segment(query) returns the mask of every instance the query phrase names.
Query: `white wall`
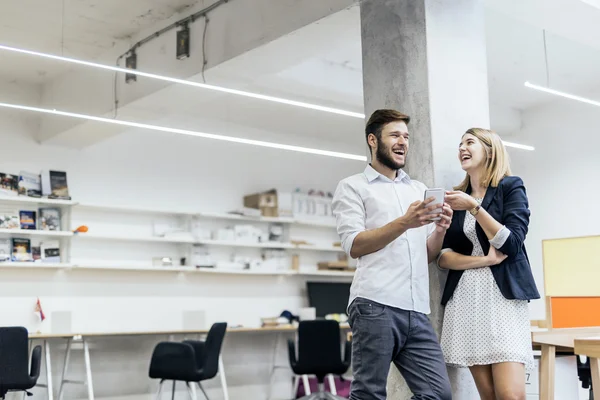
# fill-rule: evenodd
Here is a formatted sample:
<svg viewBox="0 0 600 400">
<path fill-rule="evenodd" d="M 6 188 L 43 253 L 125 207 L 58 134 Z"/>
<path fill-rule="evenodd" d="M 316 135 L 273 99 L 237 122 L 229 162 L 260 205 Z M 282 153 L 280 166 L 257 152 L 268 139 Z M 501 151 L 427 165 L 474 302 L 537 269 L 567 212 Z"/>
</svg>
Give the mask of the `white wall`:
<svg viewBox="0 0 600 400">
<path fill-rule="evenodd" d="M 37 171 L 50 168 L 67 171 L 70 191 L 73 199 L 82 203 L 133 206 L 162 209 L 224 211 L 241 206 L 244 194 L 276 187 L 286 190 L 299 188 L 333 191 L 339 179 L 365 168 L 361 162 L 266 149 L 154 132 L 134 132 L 115 137 L 81 151 L 40 145 L 31 139 L 35 127 L 29 114 L 12 114 L 0 109 L 0 139 L 3 150 L 0 171 L 17 174 L 20 170 Z M 73 328 L 87 330 L 114 330 L 176 329 L 181 327 L 181 313 L 186 310 L 206 310 L 207 323 L 222 320 L 256 326 L 260 324 L 260 317 L 277 315 L 285 308 L 295 312 L 306 303 L 304 278 L 290 277 L 177 275 L 154 272 L 28 271 L 11 269 L 2 271 L 0 282 L 0 317 L 2 325 L 23 324 L 32 331 L 48 329 L 53 311 L 73 310 Z M 92 358 L 96 397 L 149 392 L 156 386 L 147 377 L 148 364 L 153 345 L 164 338 L 149 337 L 144 339 L 130 338 L 99 339 L 93 342 Z M 250 345 L 249 337 L 238 334 L 228 336 L 224 353 L 228 382 L 233 391 L 239 388 L 245 398 L 264 398 L 275 336 L 252 336 L 259 344 Z M 49 319 L 40 325 L 33 312 L 35 300 L 39 295 Z M 81 353 L 73 354 L 73 379 L 83 379 Z M 59 378 L 62 361 L 58 352 L 62 344 L 56 343 L 53 363 L 55 379 Z M 84 397 L 85 388 L 71 385 L 66 392 L 67 398 Z M 280 387 L 286 388 L 288 373 L 278 374 Z M 311 138 L 312 147 L 332 146 Z M 216 390 L 213 398 L 220 398 L 217 381 L 208 386 Z M 286 354 L 280 350 L 280 363 L 286 364 Z M 111 244 L 99 242 L 89 246 L 106 246 Z M 73 240 L 74 251 L 82 244 Z M 106 247 L 96 247 L 102 253 Z"/>
<path fill-rule="evenodd" d="M 600 213 L 598 212 L 600 160 L 598 149 L 600 145 L 600 108 L 573 101 L 559 101 L 523 113 L 523 127 L 519 140 L 537 147 L 535 152 L 512 151 L 513 172 L 523 177 L 528 193 L 532 215 L 526 244 L 535 277 L 542 297 L 544 296 L 542 253 L 542 239 L 573 237 L 600 234 Z M 541 300 L 530 303 L 532 319 L 545 319 L 545 303 Z"/>
</svg>

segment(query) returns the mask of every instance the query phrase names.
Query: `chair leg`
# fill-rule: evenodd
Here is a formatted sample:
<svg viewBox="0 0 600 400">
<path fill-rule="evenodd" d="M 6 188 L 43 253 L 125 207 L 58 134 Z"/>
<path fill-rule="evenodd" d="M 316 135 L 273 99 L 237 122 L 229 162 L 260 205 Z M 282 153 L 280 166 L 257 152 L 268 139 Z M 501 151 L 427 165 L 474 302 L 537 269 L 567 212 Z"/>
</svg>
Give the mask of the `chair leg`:
<svg viewBox="0 0 600 400">
<path fill-rule="evenodd" d="M 319 393 L 312 393 L 314 394 L 307 395 L 295 400 L 320 400 L 321 398 L 321 394 Z"/>
<path fill-rule="evenodd" d="M 159 384 L 158 392 L 157 393 L 156 400 L 160 400 L 161 398 L 162 391 L 162 387 L 164 380 L 161 380 Z"/>
<path fill-rule="evenodd" d="M 346 400 L 346 399 L 328 392 L 324 392 L 324 399 L 329 400 Z"/>
<path fill-rule="evenodd" d="M 318 393 L 324 393 L 325 391 L 325 387 L 324 382 L 319 382 L 318 385 Z"/>
<path fill-rule="evenodd" d="M 187 390 L 188 388 L 188 393 L 190 397 L 191 400 L 197 400 L 196 394 L 193 386 L 193 383 L 191 387 L 189 383 L 190 382 L 186 382 Z"/>
<path fill-rule="evenodd" d="M 310 384 L 309 385 L 308 375 L 302 375 L 302 380 L 304 388 L 305 393 L 308 395 L 312 394 L 311 393 Z"/>
<path fill-rule="evenodd" d="M 63 393 L 64 388 L 64 384 L 66 379 L 66 376 L 70 360 L 71 345 L 71 341 L 70 337 L 67 341 L 67 346 L 66 348 L 64 361 L 63 368 L 61 376 L 61 380 L 59 388 L 58 400 L 62 400 L 64 392 Z"/>
<path fill-rule="evenodd" d="M 206 393 L 200 382 L 197 382 L 198 386 L 202 392 L 206 400 L 209 400 L 209 398 Z"/>
<path fill-rule="evenodd" d="M 173 379 L 172 390 L 172 400 L 176 399 L 175 398 L 176 381 L 174 380 Z"/>
<path fill-rule="evenodd" d="M 294 399 L 297 395 L 298 390 L 300 382 L 300 377 L 296 375 L 295 374 L 293 378 L 292 393 L 292 399 Z"/>
<path fill-rule="evenodd" d="M 329 374 L 327 378 L 328 378 L 329 389 L 330 393 L 336 396 L 337 394 L 337 389 L 335 385 L 335 379 L 333 375 L 331 374 Z"/>
</svg>

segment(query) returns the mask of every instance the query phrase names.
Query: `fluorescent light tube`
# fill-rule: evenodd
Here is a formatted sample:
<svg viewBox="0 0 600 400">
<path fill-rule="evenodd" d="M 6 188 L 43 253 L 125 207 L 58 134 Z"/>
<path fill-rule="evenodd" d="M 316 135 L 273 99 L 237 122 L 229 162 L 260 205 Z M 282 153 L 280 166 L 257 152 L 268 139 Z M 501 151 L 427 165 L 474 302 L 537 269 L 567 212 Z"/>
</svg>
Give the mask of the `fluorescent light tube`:
<svg viewBox="0 0 600 400">
<path fill-rule="evenodd" d="M 112 119 L 62 111 L 6 103 L 0 103 L 0 107 L 49 114 L 112 124 L 125 126 L 186 135 L 231 142 L 272 148 L 333 157 L 362 161 L 368 161 L 366 156 L 316 149 L 270 142 L 248 139 L 227 136 L 180 129 Z"/>
<path fill-rule="evenodd" d="M 213 85 L 181 79 L 143 72 L 138 70 L 130 69 L 107 65 L 44 53 L 7 46 L 0 44 L 0 50 L 8 51 L 45 58 L 76 64 L 118 72 L 137 75 L 159 80 L 222 92 L 263 100 L 289 105 L 310 109 L 363 119 L 366 118 L 364 114 L 323 106 L 292 100 L 271 96 Z"/>
<path fill-rule="evenodd" d="M 600 107 L 600 101 L 597 101 L 578 96 L 570 94 L 556 90 L 541 86 L 533 84 L 527 81 L 524 85 L 529 88 L 533 89 L 558 96 L 574 100 L 593 105 Z"/>
<path fill-rule="evenodd" d="M 362 161 L 368 161 L 366 156 L 303 147 L 249 139 L 228 136 L 187 130 L 133 122 L 106 118 L 63 111 L 6 103 L 0 103 L 0 107 L 62 116 L 86 120 L 111 124 L 171 133 L 176 133 L 185 135 L 252 145 L 306 153 L 348 159 Z M 507 142 L 503 142 L 506 146 L 518 148 L 526 150 L 534 150 L 534 147 Z"/>
<path fill-rule="evenodd" d="M 597 8 L 600 9 L 600 0 L 583 0 L 581 1 L 589 5 Z"/>
<path fill-rule="evenodd" d="M 507 147 L 511 147 L 524 150 L 533 151 L 536 149 L 533 146 L 525 145 L 509 142 L 503 140 L 503 144 Z"/>
<path fill-rule="evenodd" d="M 136 70 L 107 65 L 81 60 L 23 49 L 2 45 L 0 43 L 0 50 L 8 51 L 66 62 L 102 69 L 118 72 L 133 74 L 159 80 L 217 91 L 284 104 L 363 119 L 366 118 L 364 114 L 328 107 L 292 100 L 249 92 L 213 85 L 148 73 Z M 144 127 L 148 129 L 157 130 L 171 129 L 173 128 L 157 127 L 149 128 L 153 125 L 132 123 L 121 121 L 59 111 L 23 106 L 12 105 L 0 102 L 0 106 L 11 108 L 19 108 L 25 110 L 50 113 L 78 118 L 131 126 Z M 534 150 L 532 146 L 521 145 L 504 141 L 505 146 L 528 150 Z M 233 138 L 226 136 L 222 136 L 226 140 L 235 141 L 239 138 Z M 260 142 L 280 146 L 288 146 L 267 142 Z M 360 156 L 356 157 L 362 157 L 366 162 L 366 157 Z M 241 141 L 246 139 L 239 139 L 241 143 L 246 143 Z"/>
</svg>

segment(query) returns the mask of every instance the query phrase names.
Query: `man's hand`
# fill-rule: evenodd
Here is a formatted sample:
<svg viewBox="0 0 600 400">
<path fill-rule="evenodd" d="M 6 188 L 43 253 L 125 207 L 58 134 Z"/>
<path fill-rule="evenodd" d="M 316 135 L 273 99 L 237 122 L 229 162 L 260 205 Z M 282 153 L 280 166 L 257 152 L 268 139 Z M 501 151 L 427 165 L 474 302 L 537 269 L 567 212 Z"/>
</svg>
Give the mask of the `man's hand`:
<svg viewBox="0 0 600 400">
<path fill-rule="evenodd" d="M 450 227 L 453 215 L 453 211 L 451 207 L 447 204 L 445 203 L 443 207 L 443 210 L 440 221 L 436 221 L 436 231 L 439 233 L 443 233 Z"/>
<path fill-rule="evenodd" d="M 400 217 L 404 222 L 407 229 L 418 228 L 430 224 L 434 218 L 442 217 L 442 213 L 437 210 L 442 210 L 443 204 L 430 204 L 435 200 L 434 196 L 423 201 L 417 201 L 411 204 L 404 216 Z"/>
</svg>

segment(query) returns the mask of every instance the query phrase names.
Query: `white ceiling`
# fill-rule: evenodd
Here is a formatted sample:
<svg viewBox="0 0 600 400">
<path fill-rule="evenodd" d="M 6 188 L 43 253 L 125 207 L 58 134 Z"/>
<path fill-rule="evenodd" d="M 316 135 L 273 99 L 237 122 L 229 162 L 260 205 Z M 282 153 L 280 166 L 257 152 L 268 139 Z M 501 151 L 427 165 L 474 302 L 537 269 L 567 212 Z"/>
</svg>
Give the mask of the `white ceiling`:
<svg viewBox="0 0 600 400">
<path fill-rule="evenodd" d="M 0 43 L 5 45 L 89 60 L 97 59 L 114 46 L 117 41 L 129 38 L 133 35 L 184 10 L 199 0 L 18 0 L 0 0 L 1 13 L 0 22 Z M 33 63 L 31 57 L 1 54 L 0 78 L 41 84 L 68 70 L 69 65 L 37 59 Z"/>
<path fill-rule="evenodd" d="M 488 73 L 492 106 L 521 110 L 553 100 L 547 96 L 522 87 L 526 80 L 546 85 L 546 73 L 542 32 L 546 30 L 550 84 L 556 88 L 581 94 L 600 86 L 600 15 L 600 11 L 578 0 L 486 0 L 486 39 L 488 46 Z M 208 82 L 357 111 L 362 111 L 362 88 L 360 19 L 358 7 L 353 7 L 237 57 L 207 72 Z M 96 59 L 111 49 L 115 42 L 170 17 L 196 1 L 192 0 L 128 0 L 126 4 L 113 0 L 65 0 L 64 43 L 63 47 L 62 0 L 22 1 L 1 0 L 4 14 L 0 22 L 0 41 L 5 44 L 86 59 Z M 130 113 L 120 116 L 135 115 L 159 115 L 163 121 L 169 116 L 175 125 L 187 115 L 206 120 L 226 120 L 234 126 L 244 126 L 263 131 L 284 132 L 293 136 L 303 135 L 342 140 L 350 133 L 362 128 L 363 121 L 307 111 L 299 111 L 291 107 L 199 91 L 183 87 L 171 87 L 137 102 Z M 55 63 L 50 64 L 10 54 L 1 54 L 0 79 L 19 80 L 40 84 L 50 82 L 54 76 L 67 70 L 68 66 Z"/>
<path fill-rule="evenodd" d="M 488 56 L 488 76 L 491 100 L 495 103 L 520 109 L 525 109 L 554 99 L 524 87 L 523 82 L 528 81 L 542 85 L 547 85 L 547 72 L 544 51 L 544 30 L 546 38 L 549 83 L 553 88 L 575 93 L 584 94 L 600 87 L 600 40 L 600 10 L 588 6 L 578 0 L 536 0 L 518 1 L 486 0 L 486 37 Z"/>
<path fill-rule="evenodd" d="M 525 81 L 546 85 L 548 76 L 551 87 L 582 94 L 600 87 L 600 40 L 591 45 L 587 35 L 600 36 L 600 11 L 582 3 L 582 7 L 574 7 L 568 18 L 558 11 L 539 22 L 536 13 L 537 8 L 530 6 L 535 0 L 528 0 L 530 8 L 508 7 L 509 3 L 518 3 L 522 0 L 486 0 L 486 39 L 488 50 L 488 77 L 490 89 L 490 101 L 493 107 L 521 110 L 551 101 L 556 98 L 524 88 Z M 226 85 L 243 86 L 250 90 L 344 108 L 353 111 L 363 110 L 360 20 L 358 7 L 343 11 L 227 62 L 215 69 L 210 81 Z M 543 39 L 545 29 L 549 75 L 547 75 Z M 561 19 L 561 29 L 555 29 L 553 16 Z M 550 0 L 558 6 L 563 6 L 564 0 Z M 569 37 L 559 36 L 562 32 L 569 31 Z M 588 21 L 588 27 L 580 26 L 582 21 Z M 579 27 L 570 31 L 566 27 Z M 541 0 L 537 5 L 542 8 Z M 551 24 L 546 27 L 542 22 Z"/>
<path fill-rule="evenodd" d="M 600 87 L 600 40 L 588 40 L 592 38 L 600 38 L 600 10 L 590 7 L 583 3 L 572 5 L 570 13 L 556 12 L 540 20 L 536 14 L 541 10 L 555 10 L 555 7 L 547 8 L 550 2 L 560 10 L 565 0 L 532 1 L 510 0 L 486 0 L 486 37 L 488 56 L 488 74 L 491 102 L 497 105 L 523 110 L 550 100 L 547 96 L 523 87 L 525 80 L 543 85 L 547 84 L 546 64 L 544 52 L 544 33 L 545 29 L 550 86 L 575 93 L 584 93 Z M 330 91 L 336 92 L 347 101 L 352 100 L 354 107 L 362 106 L 362 76 L 360 30 L 360 18 L 358 6 L 328 18 L 323 24 L 332 24 L 338 29 L 344 29 L 337 37 L 321 38 L 314 55 L 274 75 L 261 77 L 260 82 L 265 86 L 282 87 L 281 80 L 286 81 L 286 87 L 293 85 L 291 81 L 305 87 L 312 87 L 324 94 Z M 530 8 L 509 7 L 514 3 L 528 3 Z M 309 26 L 297 34 L 310 36 Z M 539 8 L 533 7 L 533 3 L 538 3 Z M 562 36 L 566 31 L 569 36 Z"/>
</svg>

